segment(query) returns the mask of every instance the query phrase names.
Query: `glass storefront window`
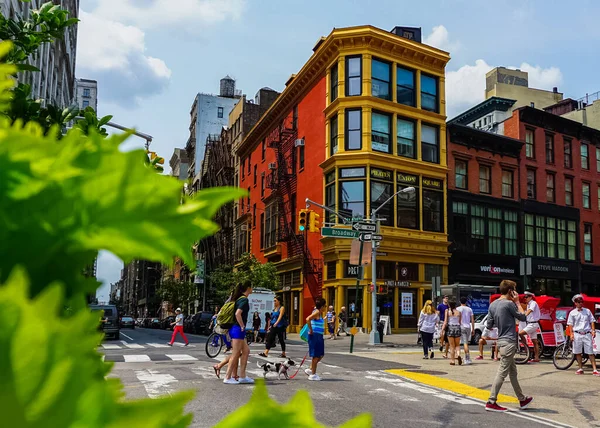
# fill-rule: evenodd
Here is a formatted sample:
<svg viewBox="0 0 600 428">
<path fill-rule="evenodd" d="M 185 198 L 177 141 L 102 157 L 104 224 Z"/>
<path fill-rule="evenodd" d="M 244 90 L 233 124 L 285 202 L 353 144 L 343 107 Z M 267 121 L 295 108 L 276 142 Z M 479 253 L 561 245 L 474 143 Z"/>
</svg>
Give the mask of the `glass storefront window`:
<svg viewBox="0 0 600 428">
<path fill-rule="evenodd" d="M 383 202 L 387 201 L 392 194 L 392 183 L 387 183 L 371 180 L 371 210 L 375 210 L 379 208 Z M 394 220 L 393 203 L 390 201 L 377 212 L 377 218 L 385 218 L 381 222 L 382 225 L 389 226 L 394 226 Z"/>
<path fill-rule="evenodd" d="M 568 240 L 567 239 L 568 249 L 568 260 L 576 260 L 576 223 L 573 221 L 568 221 L 568 232 L 567 236 Z"/>
<path fill-rule="evenodd" d="M 518 251 L 518 231 L 517 222 L 518 216 L 516 212 L 512 211 L 504 211 L 505 229 L 505 235 L 504 239 L 505 247 L 505 255 L 512 255 L 516 256 Z"/>
<path fill-rule="evenodd" d="M 536 218 L 536 255 L 541 257 L 545 257 L 545 243 L 546 239 L 545 226 L 545 217 L 537 215 Z"/>
<path fill-rule="evenodd" d="M 443 217 L 443 192 L 423 189 L 423 230 L 437 232 L 444 232 Z"/>
<path fill-rule="evenodd" d="M 357 217 L 365 217 L 365 180 L 359 180 L 357 181 L 340 181 L 339 189 L 340 197 L 340 205 L 342 209 L 352 213 L 352 216 Z"/>
</svg>

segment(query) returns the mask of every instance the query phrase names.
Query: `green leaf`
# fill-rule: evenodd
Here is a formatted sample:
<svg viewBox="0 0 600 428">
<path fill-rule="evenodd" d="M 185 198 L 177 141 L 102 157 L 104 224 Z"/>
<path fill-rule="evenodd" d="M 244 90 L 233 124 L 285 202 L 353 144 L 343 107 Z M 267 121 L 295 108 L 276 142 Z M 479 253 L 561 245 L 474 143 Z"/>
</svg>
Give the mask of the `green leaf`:
<svg viewBox="0 0 600 428">
<path fill-rule="evenodd" d="M 18 70 L 20 71 L 24 71 L 39 72 L 40 70 L 40 69 L 32 65 L 28 64 L 16 64 Z"/>
<path fill-rule="evenodd" d="M 64 426 L 95 427 L 139 426 L 156 427 L 185 426 L 191 422 L 191 415 L 182 416 L 184 405 L 194 394 L 184 393 L 160 399 L 131 402 L 122 401 L 123 391 L 121 383 L 115 379 L 105 380 L 109 366 L 103 363 L 95 349 L 102 337 L 97 330 L 99 315 L 86 310 L 80 311 L 72 318 L 67 320 L 60 317 L 63 288 L 60 284 L 53 284 L 33 300 L 28 299 L 28 281 L 23 269 L 17 267 L 0 288 L 0 376 L 2 383 L 0 393 L 3 426 L 36 427 L 60 427 Z"/>
</svg>

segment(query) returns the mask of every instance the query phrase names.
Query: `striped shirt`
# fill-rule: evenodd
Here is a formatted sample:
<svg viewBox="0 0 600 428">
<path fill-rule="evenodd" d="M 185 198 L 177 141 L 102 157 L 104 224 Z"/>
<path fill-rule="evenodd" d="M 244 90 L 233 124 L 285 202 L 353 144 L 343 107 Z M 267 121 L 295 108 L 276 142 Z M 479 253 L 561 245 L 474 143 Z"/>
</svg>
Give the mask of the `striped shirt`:
<svg viewBox="0 0 600 428">
<path fill-rule="evenodd" d="M 311 320 L 311 326 L 314 334 L 319 334 L 324 335 L 325 331 L 325 320 L 322 318 L 320 318 L 315 320 Z"/>
</svg>

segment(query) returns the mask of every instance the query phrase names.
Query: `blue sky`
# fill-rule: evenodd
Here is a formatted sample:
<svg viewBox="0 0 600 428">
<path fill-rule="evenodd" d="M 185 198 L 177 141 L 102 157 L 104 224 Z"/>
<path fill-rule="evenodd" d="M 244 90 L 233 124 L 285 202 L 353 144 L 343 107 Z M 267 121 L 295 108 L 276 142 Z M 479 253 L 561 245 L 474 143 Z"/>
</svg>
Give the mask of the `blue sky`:
<svg viewBox="0 0 600 428">
<path fill-rule="evenodd" d="M 219 79 L 228 74 L 237 79 L 237 88 L 252 97 L 260 87 L 267 86 L 281 91 L 290 74 L 297 72 L 312 53 L 312 48 L 320 37 L 329 34 L 332 28 L 368 24 L 388 30 L 397 25 L 422 27 L 425 42 L 450 52 L 452 58 L 447 68 L 447 91 L 448 113 L 450 117 L 483 99 L 484 77 L 488 70 L 497 65 L 517 67 L 529 72 L 530 86 L 546 89 L 556 86 L 568 97 L 577 98 L 600 90 L 600 84 L 594 79 L 600 62 L 597 55 L 600 33 L 594 30 L 593 17 L 600 16 L 600 3 L 590 0 L 571 2 L 548 0 L 506 0 L 500 3 L 475 0 L 422 0 L 418 2 L 382 0 L 375 1 L 335 0 L 82 0 L 81 4 L 76 76 L 99 80 L 99 114 L 113 114 L 117 123 L 133 127 L 154 137 L 153 148 L 168 160 L 175 147 L 184 147 L 189 135 L 189 111 L 196 92 L 218 92 Z M 104 252 L 99 259 L 99 278 L 107 284 L 119 279 L 121 263 Z M 101 300 L 108 295 L 106 285 L 98 293 Z M 130 145 L 143 144 L 133 140 Z"/>
</svg>

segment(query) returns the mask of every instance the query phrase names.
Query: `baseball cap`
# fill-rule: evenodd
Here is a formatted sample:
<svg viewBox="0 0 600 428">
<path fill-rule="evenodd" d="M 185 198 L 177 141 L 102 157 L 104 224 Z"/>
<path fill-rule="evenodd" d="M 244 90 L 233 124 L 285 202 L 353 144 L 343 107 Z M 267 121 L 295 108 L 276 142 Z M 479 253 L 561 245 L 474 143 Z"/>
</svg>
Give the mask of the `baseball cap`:
<svg viewBox="0 0 600 428">
<path fill-rule="evenodd" d="M 175 310 L 181 312 L 181 308 L 178 308 Z"/>
<path fill-rule="evenodd" d="M 575 294 L 577 295 L 573 296 L 572 301 L 574 302 L 578 299 L 584 300 L 583 296 L 580 294 Z"/>
</svg>

